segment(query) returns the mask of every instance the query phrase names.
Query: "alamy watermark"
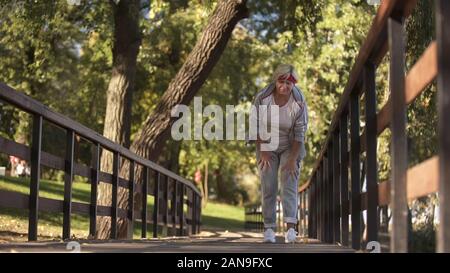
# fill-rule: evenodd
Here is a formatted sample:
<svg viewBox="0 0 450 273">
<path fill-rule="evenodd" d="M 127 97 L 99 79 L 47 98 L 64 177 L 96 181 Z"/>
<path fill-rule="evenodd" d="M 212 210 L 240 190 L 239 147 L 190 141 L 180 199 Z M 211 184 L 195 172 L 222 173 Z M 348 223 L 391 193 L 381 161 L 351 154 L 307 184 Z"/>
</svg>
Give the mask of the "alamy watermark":
<svg viewBox="0 0 450 273">
<path fill-rule="evenodd" d="M 377 241 L 371 241 L 369 242 L 368 242 L 366 246 L 366 250 L 369 250 L 369 253 L 381 253 L 381 244 Z"/>
<path fill-rule="evenodd" d="M 260 105 L 257 109 L 253 104 L 250 108 L 249 113 L 238 107 L 231 105 L 226 105 L 225 112 L 219 105 L 208 105 L 203 110 L 201 97 L 194 97 L 194 111 L 193 116 L 190 109 L 187 105 L 178 105 L 171 110 L 171 117 L 178 118 L 173 124 L 171 128 L 171 135 L 174 140 L 204 140 L 239 140 L 252 141 L 261 140 L 261 151 L 273 151 L 278 148 L 280 131 L 279 129 L 280 113 L 278 105 Z M 249 116 L 248 123 L 250 125 L 246 129 L 246 117 Z M 204 117 L 210 119 L 203 125 L 203 121 Z M 192 116 L 194 126 L 192 131 Z"/>
<path fill-rule="evenodd" d="M 68 250 L 72 253 L 80 253 L 81 251 L 81 246 L 79 242 L 73 241 L 69 241 L 71 242 L 68 242 L 66 246 L 66 250 Z"/>
</svg>

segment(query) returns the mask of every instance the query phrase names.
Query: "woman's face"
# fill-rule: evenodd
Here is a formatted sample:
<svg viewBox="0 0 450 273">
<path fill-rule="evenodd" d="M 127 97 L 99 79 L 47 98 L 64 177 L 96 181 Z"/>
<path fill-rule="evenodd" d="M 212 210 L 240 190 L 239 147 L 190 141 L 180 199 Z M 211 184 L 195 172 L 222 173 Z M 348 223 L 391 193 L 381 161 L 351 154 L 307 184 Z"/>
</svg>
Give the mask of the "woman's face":
<svg viewBox="0 0 450 273">
<path fill-rule="evenodd" d="M 291 92 L 294 85 L 291 81 L 278 79 L 276 83 L 276 89 L 278 94 L 281 95 L 287 95 Z"/>
</svg>

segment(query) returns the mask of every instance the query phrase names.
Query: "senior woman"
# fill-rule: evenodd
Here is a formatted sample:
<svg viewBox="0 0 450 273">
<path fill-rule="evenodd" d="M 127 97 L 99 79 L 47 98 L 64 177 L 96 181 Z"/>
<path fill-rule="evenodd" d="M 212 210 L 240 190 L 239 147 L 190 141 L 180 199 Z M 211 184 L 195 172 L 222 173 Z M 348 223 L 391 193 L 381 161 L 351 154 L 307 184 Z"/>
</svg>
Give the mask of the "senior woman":
<svg viewBox="0 0 450 273">
<path fill-rule="evenodd" d="M 278 114 L 277 126 L 271 125 L 271 121 L 267 121 L 272 130 L 271 137 L 275 131 L 278 138 L 277 147 L 261 149 L 265 143 L 260 136 L 259 131 L 256 143 L 256 156 L 258 164 L 258 170 L 261 182 L 262 204 L 262 210 L 264 221 L 264 242 L 275 243 L 276 213 L 276 205 L 278 189 L 278 172 L 280 172 L 281 195 L 283 211 L 283 220 L 286 225 L 285 243 L 295 243 L 297 234 L 294 228 L 297 223 L 298 183 L 301 161 L 306 154 L 305 147 L 305 133 L 308 125 L 307 108 L 304 95 L 296 85 L 299 77 L 292 65 L 282 64 L 275 69 L 272 78 L 272 83 L 256 94 L 254 104 L 258 113 L 260 113 L 260 108 L 270 112 L 273 106 L 278 108 Z M 264 104 L 268 107 L 259 107 Z"/>
</svg>

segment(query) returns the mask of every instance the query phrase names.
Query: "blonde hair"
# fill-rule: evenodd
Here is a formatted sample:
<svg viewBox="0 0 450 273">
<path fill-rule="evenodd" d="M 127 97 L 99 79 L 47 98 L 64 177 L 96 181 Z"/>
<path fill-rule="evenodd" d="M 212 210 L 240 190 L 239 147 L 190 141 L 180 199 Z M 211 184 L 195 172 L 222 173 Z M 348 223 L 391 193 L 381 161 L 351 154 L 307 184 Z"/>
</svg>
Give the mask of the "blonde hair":
<svg viewBox="0 0 450 273">
<path fill-rule="evenodd" d="M 273 74 L 272 79 L 273 82 L 276 82 L 280 76 L 291 74 L 295 79 L 297 82 L 299 79 L 299 77 L 293 66 L 288 64 L 282 64 L 278 65 Z"/>
</svg>

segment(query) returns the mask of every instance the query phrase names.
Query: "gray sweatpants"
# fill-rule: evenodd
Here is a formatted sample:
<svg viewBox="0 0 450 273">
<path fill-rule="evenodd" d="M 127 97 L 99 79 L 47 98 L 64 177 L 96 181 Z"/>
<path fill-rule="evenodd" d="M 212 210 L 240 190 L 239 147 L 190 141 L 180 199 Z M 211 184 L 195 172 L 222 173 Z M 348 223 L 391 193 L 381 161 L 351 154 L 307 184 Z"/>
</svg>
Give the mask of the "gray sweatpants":
<svg viewBox="0 0 450 273">
<path fill-rule="evenodd" d="M 262 210 L 265 228 L 276 228 L 276 206 L 278 190 L 278 178 L 280 172 L 281 190 L 281 197 L 283 212 L 283 219 L 285 223 L 297 223 L 298 185 L 298 181 L 300 173 L 301 158 L 299 156 L 296 163 L 297 168 L 294 175 L 290 175 L 285 171 L 280 171 L 285 164 L 290 154 L 290 149 L 285 149 L 287 150 L 269 152 L 271 156 L 270 162 L 271 168 L 266 168 L 263 172 L 258 165 L 258 169 L 261 183 L 262 205 Z M 256 156 L 258 162 L 260 157 L 258 149 L 257 148 Z"/>
</svg>

